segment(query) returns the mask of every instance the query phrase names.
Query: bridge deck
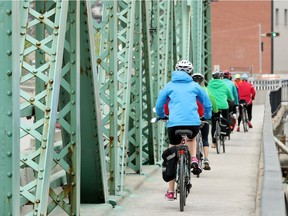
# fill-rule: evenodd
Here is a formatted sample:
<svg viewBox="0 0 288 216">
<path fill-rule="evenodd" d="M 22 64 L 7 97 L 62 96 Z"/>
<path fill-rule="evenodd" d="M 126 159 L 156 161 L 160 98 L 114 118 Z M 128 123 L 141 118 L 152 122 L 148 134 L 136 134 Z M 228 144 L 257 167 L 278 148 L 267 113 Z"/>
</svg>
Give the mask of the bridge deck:
<svg viewBox="0 0 288 216">
<path fill-rule="evenodd" d="M 184 215 L 191 215 L 236 216 L 257 215 L 257 190 L 259 170 L 260 148 L 263 119 L 264 105 L 254 105 L 253 112 L 253 120 L 252 118 L 253 127 L 248 133 L 241 132 L 234 131 L 231 135 L 231 140 L 226 140 L 226 154 L 217 154 L 215 149 L 210 148 L 210 155 L 211 171 L 203 171 L 200 178 L 192 177 L 192 183 L 193 185 L 191 193 L 188 198 L 184 213 L 179 211 L 179 201 L 165 201 L 164 194 L 167 188 L 167 184 L 161 179 L 161 169 L 156 166 L 145 167 L 144 171 L 148 174 L 143 176 L 128 175 L 126 179 L 127 189 L 131 190 L 131 193 L 126 195 L 113 210 L 105 205 L 100 208 L 98 207 L 93 210 L 92 206 L 83 206 L 81 212 L 85 215 L 90 215 L 133 216 L 138 214 L 143 215 L 169 215 L 174 216 L 179 214 Z"/>
</svg>

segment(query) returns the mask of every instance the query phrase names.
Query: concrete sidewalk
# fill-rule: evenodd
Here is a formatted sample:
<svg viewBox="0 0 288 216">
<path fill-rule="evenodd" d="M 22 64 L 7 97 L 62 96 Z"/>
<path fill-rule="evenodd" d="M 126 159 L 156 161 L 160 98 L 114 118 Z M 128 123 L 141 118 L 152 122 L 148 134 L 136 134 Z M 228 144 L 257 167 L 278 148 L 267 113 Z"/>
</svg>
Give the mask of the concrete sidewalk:
<svg viewBox="0 0 288 216">
<path fill-rule="evenodd" d="M 226 153 L 217 154 L 215 149 L 210 148 L 210 154 L 209 158 L 211 165 L 211 171 L 203 171 L 199 178 L 192 176 L 192 188 L 186 204 L 184 212 L 179 212 L 179 200 L 171 201 L 165 200 L 164 195 L 167 189 L 168 184 L 162 180 L 161 169 L 159 166 L 150 166 L 144 167 L 145 175 L 127 175 L 126 182 L 127 194 L 124 194 L 122 198 L 116 200 L 117 204 L 114 209 L 110 204 L 103 204 L 101 208 L 95 206 L 93 213 L 91 207 L 81 205 L 81 215 L 89 216 L 91 215 L 96 216 L 108 215 L 112 216 L 157 215 L 174 215 L 221 216 L 242 216 L 257 215 L 257 186 L 258 182 L 260 151 L 261 138 L 263 119 L 264 105 L 255 105 L 253 108 L 253 117 L 252 121 L 253 127 L 248 133 L 244 133 L 242 127 L 240 132 L 234 131 L 231 135 L 231 140 L 226 140 Z"/>
</svg>

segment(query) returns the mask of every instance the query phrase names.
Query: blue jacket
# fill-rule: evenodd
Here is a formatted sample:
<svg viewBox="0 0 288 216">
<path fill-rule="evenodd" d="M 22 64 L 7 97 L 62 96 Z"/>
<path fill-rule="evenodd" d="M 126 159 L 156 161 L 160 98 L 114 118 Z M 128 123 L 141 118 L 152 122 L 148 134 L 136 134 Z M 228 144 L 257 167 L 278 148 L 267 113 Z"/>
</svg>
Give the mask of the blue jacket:
<svg viewBox="0 0 288 216">
<path fill-rule="evenodd" d="M 232 95 L 234 99 L 235 105 L 238 105 L 239 100 L 238 97 L 238 93 L 237 88 L 233 81 L 232 81 L 228 79 L 224 78 L 223 80 L 227 85 L 229 88 Z"/>
<path fill-rule="evenodd" d="M 172 81 L 168 82 L 160 92 L 156 102 L 156 114 L 160 117 L 164 117 L 164 106 L 169 97 L 170 99 L 168 106 L 169 110 L 169 120 L 167 124 L 168 127 L 179 126 L 184 126 L 188 125 L 193 126 L 197 126 L 201 124 L 198 112 L 198 107 L 196 101 L 196 97 L 203 106 L 204 110 L 204 119 L 211 119 L 212 109 L 212 105 L 209 99 L 208 95 L 199 84 L 193 81 L 190 75 L 185 72 L 181 71 L 174 71 L 172 74 Z"/>
</svg>

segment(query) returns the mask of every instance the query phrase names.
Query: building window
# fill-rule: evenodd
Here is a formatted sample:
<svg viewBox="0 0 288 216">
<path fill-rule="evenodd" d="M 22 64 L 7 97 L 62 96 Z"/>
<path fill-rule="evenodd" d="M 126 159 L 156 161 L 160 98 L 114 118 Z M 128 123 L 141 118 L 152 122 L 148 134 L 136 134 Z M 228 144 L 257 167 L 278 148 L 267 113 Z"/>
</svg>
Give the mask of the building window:
<svg viewBox="0 0 288 216">
<path fill-rule="evenodd" d="M 275 15 L 275 26 L 278 26 L 279 24 L 279 10 L 277 7 Z"/>
<path fill-rule="evenodd" d="M 288 17 L 287 13 L 287 9 L 284 9 L 284 26 L 287 26 L 288 24 L 288 18 L 287 15 Z"/>
</svg>

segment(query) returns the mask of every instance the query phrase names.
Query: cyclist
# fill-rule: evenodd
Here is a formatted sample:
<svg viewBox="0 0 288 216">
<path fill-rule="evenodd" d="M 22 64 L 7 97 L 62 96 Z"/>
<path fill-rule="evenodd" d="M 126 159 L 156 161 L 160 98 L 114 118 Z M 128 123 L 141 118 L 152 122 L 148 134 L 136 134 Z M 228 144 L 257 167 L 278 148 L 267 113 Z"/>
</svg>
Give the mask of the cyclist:
<svg viewBox="0 0 288 216">
<path fill-rule="evenodd" d="M 224 79 L 223 80 L 228 86 L 231 92 L 234 99 L 232 104 L 230 108 L 230 103 L 229 106 L 230 112 L 234 113 L 233 114 L 233 116 L 235 119 L 236 122 L 236 108 L 238 105 L 239 98 L 238 97 L 238 91 L 236 86 L 234 82 L 232 81 L 231 80 L 232 77 L 230 72 L 229 70 L 225 70 L 223 74 Z"/>
<path fill-rule="evenodd" d="M 209 124 L 204 124 L 201 128 L 202 141 L 203 145 L 204 161 L 203 159 L 204 165 L 204 170 L 209 170 L 211 169 L 209 159 L 208 161 L 209 147 L 208 137 L 209 133 Z M 200 73 L 193 73 L 192 77 L 194 81 L 198 83 L 204 90 L 207 93 L 212 104 L 212 112 L 217 114 L 218 110 L 215 98 L 211 95 L 207 88 L 204 84 L 204 76 Z M 204 116 L 203 107 L 199 102 L 198 104 L 198 113 L 201 119 L 204 120 L 203 114 Z"/>
<path fill-rule="evenodd" d="M 238 84 L 242 82 L 241 79 L 241 75 L 239 74 L 235 74 L 234 79 L 234 83 L 238 89 Z"/>
<path fill-rule="evenodd" d="M 249 128 L 251 128 L 253 127 L 251 122 L 252 116 L 252 108 L 253 104 L 252 102 L 254 99 L 256 95 L 256 91 L 253 85 L 249 82 L 248 81 L 248 75 L 245 73 L 241 75 L 242 82 L 238 84 L 239 101 L 245 101 L 247 104 L 247 108 L 246 106 L 248 117 L 248 124 Z M 241 115 L 241 107 L 239 107 L 239 111 L 238 124 L 237 130 L 239 133 L 240 129 L 240 125 L 242 116 Z"/>
<path fill-rule="evenodd" d="M 219 111 L 218 113 L 212 113 L 212 127 L 211 131 L 212 139 L 212 148 L 216 148 L 216 141 L 213 137 L 215 132 L 216 126 L 216 122 L 215 118 L 220 117 L 220 114 L 222 114 L 222 117 L 228 120 L 229 114 L 229 109 L 228 100 L 233 100 L 233 97 L 228 87 L 225 83 L 220 77 L 222 72 L 218 70 L 217 70 L 212 73 L 212 79 L 208 83 L 208 89 L 215 99 L 216 99 L 217 107 Z"/>
<path fill-rule="evenodd" d="M 202 171 L 198 166 L 198 161 L 196 157 L 196 140 L 195 138 L 199 130 L 201 122 L 197 110 L 196 97 L 204 107 L 204 119 L 211 119 L 211 114 L 212 106 L 208 96 L 204 90 L 196 83 L 192 79 L 191 75 L 193 68 L 192 63 L 186 60 L 181 60 L 176 65 L 176 70 L 172 72 L 172 80 L 166 84 L 158 96 L 156 103 L 156 114 L 161 118 L 165 118 L 164 107 L 168 99 L 170 100 L 168 105 L 169 111 L 169 121 L 167 122 L 169 143 L 170 143 L 169 147 L 180 144 L 182 137 L 174 134 L 177 129 L 188 129 L 193 132 L 192 136 L 188 137 L 187 144 L 191 157 L 191 164 L 193 174 L 197 175 Z M 169 200 L 174 200 L 174 191 L 175 181 L 173 180 L 169 182 L 169 187 L 165 197 Z"/>
</svg>

